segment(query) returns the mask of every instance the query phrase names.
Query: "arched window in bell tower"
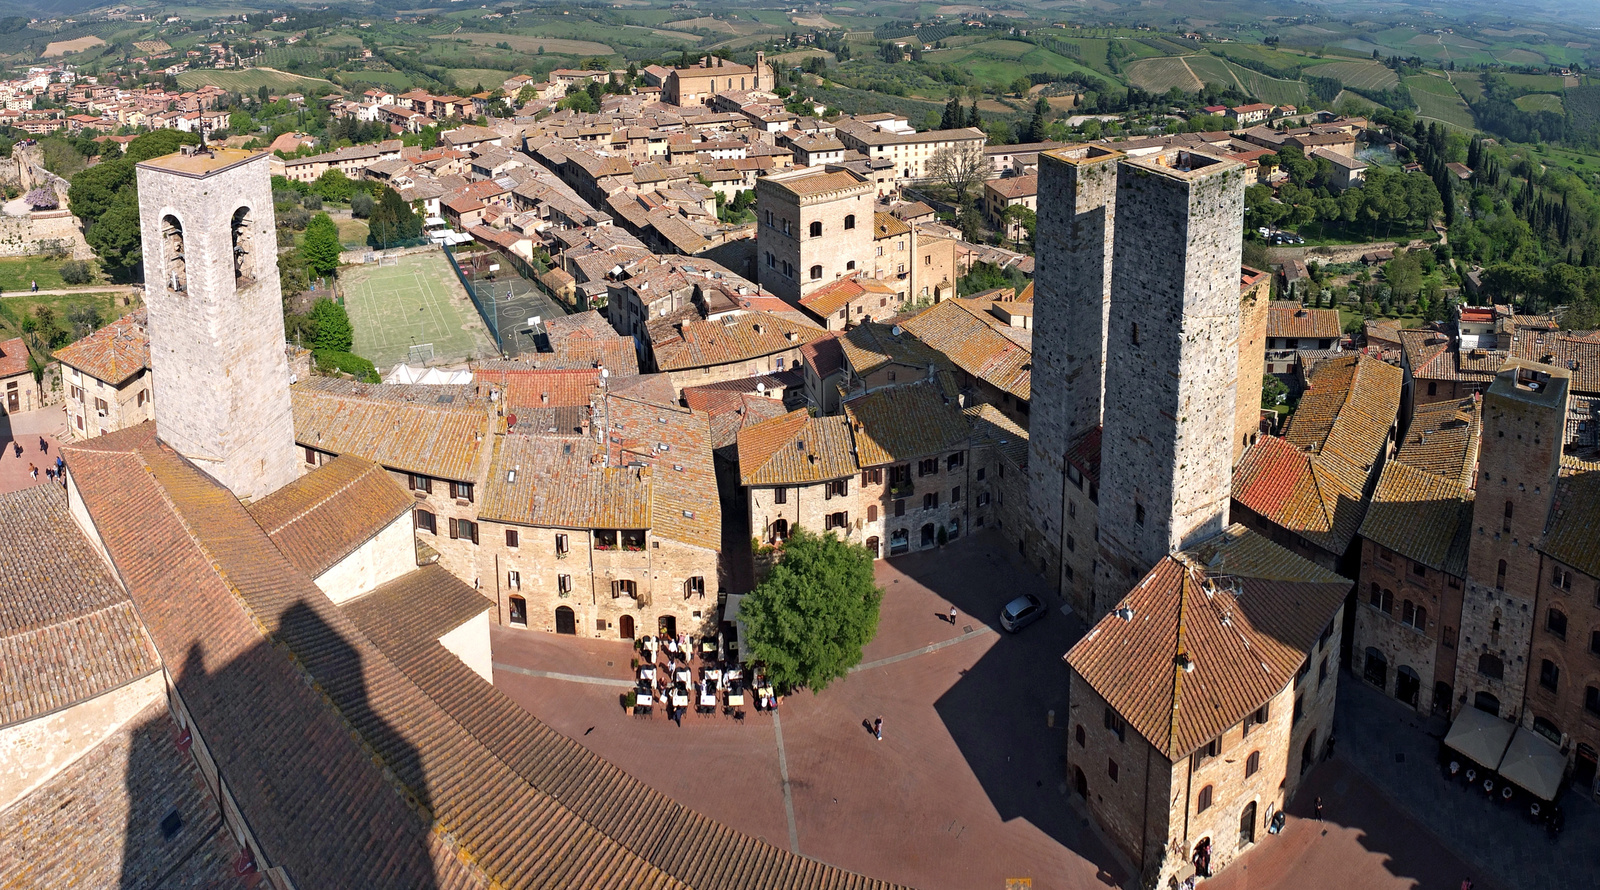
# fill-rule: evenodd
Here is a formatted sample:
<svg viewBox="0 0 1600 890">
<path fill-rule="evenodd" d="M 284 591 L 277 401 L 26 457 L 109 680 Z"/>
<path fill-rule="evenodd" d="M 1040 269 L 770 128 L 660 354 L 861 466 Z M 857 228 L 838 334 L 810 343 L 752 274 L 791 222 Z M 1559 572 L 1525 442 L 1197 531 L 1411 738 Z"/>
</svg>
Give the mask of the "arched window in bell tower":
<svg viewBox="0 0 1600 890">
<path fill-rule="evenodd" d="M 253 257 L 254 247 L 253 243 L 254 229 L 248 207 L 240 207 L 234 212 L 231 228 L 234 268 L 234 276 L 236 282 L 252 279 L 255 262 Z"/>
<path fill-rule="evenodd" d="M 161 236 L 166 284 L 170 290 L 181 293 L 187 291 L 187 283 L 184 235 L 182 225 L 174 215 L 168 214 L 162 218 Z"/>
</svg>

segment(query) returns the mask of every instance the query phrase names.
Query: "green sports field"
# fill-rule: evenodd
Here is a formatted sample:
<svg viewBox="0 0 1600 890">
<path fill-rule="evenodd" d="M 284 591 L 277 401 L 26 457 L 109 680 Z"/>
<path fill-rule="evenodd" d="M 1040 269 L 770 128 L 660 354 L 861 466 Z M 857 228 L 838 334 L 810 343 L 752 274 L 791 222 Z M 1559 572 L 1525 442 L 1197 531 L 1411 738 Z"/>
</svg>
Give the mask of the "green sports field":
<svg viewBox="0 0 1600 890">
<path fill-rule="evenodd" d="M 470 300 L 440 249 L 399 257 L 395 266 L 381 266 L 377 262 L 343 267 L 340 280 L 354 331 L 353 352 L 373 362 L 383 373 L 397 363 L 406 362 L 412 345 L 433 344 L 434 357 L 430 365 L 454 364 L 470 358 L 496 356 L 498 352 Z"/>
</svg>

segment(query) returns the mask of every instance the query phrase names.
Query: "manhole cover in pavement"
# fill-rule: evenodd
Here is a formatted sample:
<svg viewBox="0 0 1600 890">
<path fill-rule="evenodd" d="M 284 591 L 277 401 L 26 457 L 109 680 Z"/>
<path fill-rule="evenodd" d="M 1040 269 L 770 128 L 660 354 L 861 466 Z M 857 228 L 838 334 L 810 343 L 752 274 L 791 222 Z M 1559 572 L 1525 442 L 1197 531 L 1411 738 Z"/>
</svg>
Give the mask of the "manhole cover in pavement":
<svg viewBox="0 0 1600 890">
<path fill-rule="evenodd" d="M 614 666 L 614 662 L 610 661 L 606 662 L 607 667 L 612 667 Z"/>
<path fill-rule="evenodd" d="M 972 625 L 964 625 L 963 629 L 965 633 L 971 633 L 975 630 Z"/>
</svg>

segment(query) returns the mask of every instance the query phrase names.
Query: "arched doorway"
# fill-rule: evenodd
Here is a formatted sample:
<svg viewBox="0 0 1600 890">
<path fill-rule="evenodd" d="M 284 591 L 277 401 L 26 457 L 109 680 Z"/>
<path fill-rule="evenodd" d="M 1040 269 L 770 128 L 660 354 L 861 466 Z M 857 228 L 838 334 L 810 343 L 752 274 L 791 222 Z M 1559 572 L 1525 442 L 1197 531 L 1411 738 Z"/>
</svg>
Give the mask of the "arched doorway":
<svg viewBox="0 0 1600 890">
<path fill-rule="evenodd" d="M 934 546 L 936 534 L 935 524 L 929 523 L 923 526 L 921 530 L 921 546 L 925 547 Z"/>
<path fill-rule="evenodd" d="M 1211 839 L 1207 837 L 1200 840 L 1196 845 L 1191 857 L 1191 861 L 1195 868 L 1197 876 L 1209 878 L 1212 874 L 1211 865 Z"/>
<path fill-rule="evenodd" d="M 1595 750 L 1586 744 L 1581 743 L 1577 745 L 1572 778 L 1573 785 L 1583 791 L 1588 792 L 1592 787 L 1596 777 L 1597 765 L 1600 761 L 1600 757 Z"/>
<path fill-rule="evenodd" d="M 635 636 L 635 622 L 633 616 L 624 614 L 619 618 L 619 634 L 621 639 L 633 639 Z"/>
<path fill-rule="evenodd" d="M 1373 647 L 1366 647 L 1363 668 L 1363 676 L 1365 680 L 1381 689 L 1386 689 L 1387 675 L 1387 660 L 1385 655 L 1379 650 Z"/>
<path fill-rule="evenodd" d="M 1441 713 L 1446 714 L 1450 711 L 1453 692 L 1451 684 L 1441 681 L 1437 681 L 1435 687 L 1432 708 L 1434 713 Z"/>
<path fill-rule="evenodd" d="M 1480 691 L 1475 694 L 1473 707 L 1499 717 L 1500 709 L 1500 703 L 1497 697 L 1492 694 L 1485 691 Z"/>
<path fill-rule="evenodd" d="M 1243 847 L 1254 842 L 1257 807 L 1256 802 L 1252 801 L 1245 806 L 1240 816 L 1240 833 L 1239 846 Z"/>
<path fill-rule="evenodd" d="M 899 555 L 905 553 L 909 550 L 909 532 L 903 529 L 892 530 L 890 537 L 890 555 Z"/>
<path fill-rule="evenodd" d="M 1087 800 L 1088 794 L 1088 787 L 1086 777 L 1081 768 L 1074 766 L 1074 786 L 1077 794 Z"/>
<path fill-rule="evenodd" d="M 676 620 L 674 616 L 668 615 L 664 615 L 659 618 L 658 623 L 659 633 L 663 636 L 675 638 L 677 636 L 676 627 Z"/>
<path fill-rule="evenodd" d="M 1313 730 L 1308 737 L 1303 747 L 1300 768 L 1300 773 L 1302 777 L 1315 761 L 1316 749 L 1317 733 Z"/>
<path fill-rule="evenodd" d="M 1397 669 L 1396 687 L 1395 694 L 1397 698 L 1414 708 L 1417 706 L 1420 692 L 1420 677 L 1411 667 L 1403 665 Z"/>
<path fill-rule="evenodd" d="M 880 539 L 876 536 L 868 537 L 865 545 L 874 559 L 880 558 Z"/>
<path fill-rule="evenodd" d="M 786 540 L 789 533 L 787 520 L 781 518 L 773 521 L 771 527 L 773 542 L 781 542 Z"/>
<path fill-rule="evenodd" d="M 556 609 L 555 615 L 556 629 L 557 634 L 576 635 L 575 612 L 569 607 L 561 606 Z"/>
</svg>

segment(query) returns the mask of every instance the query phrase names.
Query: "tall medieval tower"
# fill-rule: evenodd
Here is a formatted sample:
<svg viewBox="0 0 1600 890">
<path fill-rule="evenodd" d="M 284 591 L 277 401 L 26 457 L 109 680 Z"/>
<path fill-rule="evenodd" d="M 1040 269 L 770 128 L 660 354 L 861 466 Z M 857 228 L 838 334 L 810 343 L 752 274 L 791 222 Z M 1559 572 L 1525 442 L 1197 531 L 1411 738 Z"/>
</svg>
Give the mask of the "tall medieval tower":
<svg viewBox="0 0 1600 890">
<path fill-rule="evenodd" d="M 1538 548 L 1552 507 L 1565 437 L 1570 375 L 1566 369 L 1514 360 L 1503 366 L 1483 397 L 1481 439 L 1455 682 L 1458 698 L 1452 709 L 1470 705 L 1515 721 L 1520 715 L 1530 665 L 1526 663 L 1535 622 L 1534 611 L 1542 562 Z"/>
<path fill-rule="evenodd" d="M 158 437 L 245 500 L 258 498 L 293 480 L 298 474 L 289 391 L 291 379 L 286 353 L 267 155 L 239 150 L 186 148 L 180 153 L 144 161 L 136 166 Z"/>
<path fill-rule="evenodd" d="M 1245 170 L 1239 163 L 1189 151 L 1176 150 L 1119 162 L 1110 311 L 1107 323 L 1096 599 L 1114 603 L 1162 557 L 1223 531 L 1228 522 L 1237 387 L 1240 322 L 1240 279 Z"/>
<path fill-rule="evenodd" d="M 1039 533 L 1047 567 L 1056 575 L 1057 585 L 1079 614 L 1092 614 L 1092 573 L 1084 566 L 1072 566 L 1077 549 L 1067 547 L 1068 535 L 1085 542 L 1093 539 L 1076 528 L 1077 511 L 1067 508 L 1068 484 L 1082 488 L 1081 472 L 1076 483 L 1069 479 L 1067 455 L 1076 443 L 1100 426 L 1106 366 L 1106 326 L 1110 300 L 1119 152 L 1093 145 L 1073 145 L 1040 154 L 1039 218 L 1034 300 L 1037 308 L 1033 338 L 1034 367 L 1030 419 L 1030 505 L 1034 526 Z"/>
</svg>

